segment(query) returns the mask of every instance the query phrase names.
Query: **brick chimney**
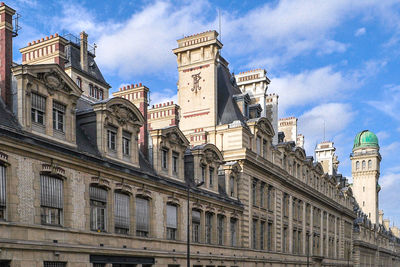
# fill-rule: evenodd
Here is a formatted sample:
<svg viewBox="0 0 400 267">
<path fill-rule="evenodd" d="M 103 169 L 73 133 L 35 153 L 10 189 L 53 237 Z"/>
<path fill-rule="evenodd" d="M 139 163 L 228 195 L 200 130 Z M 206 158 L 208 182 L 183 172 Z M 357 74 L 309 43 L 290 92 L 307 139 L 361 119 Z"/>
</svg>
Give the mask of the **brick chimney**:
<svg viewBox="0 0 400 267">
<path fill-rule="evenodd" d="M 11 88 L 11 78 L 12 56 L 12 44 L 13 32 L 12 17 L 15 13 L 15 10 L 9 7 L 2 2 L 1 1 L 0 8 L 0 91 L 1 97 L 6 104 L 6 105 L 10 107 L 12 102 L 11 95 L 12 97 Z"/>
<path fill-rule="evenodd" d="M 143 116 L 145 121 L 144 125 L 140 128 L 139 139 L 140 148 L 143 154 L 148 158 L 148 124 L 147 126 L 148 120 L 148 94 L 149 88 L 148 88 L 141 83 L 133 85 L 135 84 L 125 86 L 119 89 L 119 91 L 113 93 L 113 97 L 121 97 L 126 99 L 130 101 L 139 109 Z"/>
<path fill-rule="evenodd" d="M 82 70 L 87 72 L 88 70 L 88 36 L 83 30 L 80 34 L 80 58 L 81 68 Z"/>
</svg>

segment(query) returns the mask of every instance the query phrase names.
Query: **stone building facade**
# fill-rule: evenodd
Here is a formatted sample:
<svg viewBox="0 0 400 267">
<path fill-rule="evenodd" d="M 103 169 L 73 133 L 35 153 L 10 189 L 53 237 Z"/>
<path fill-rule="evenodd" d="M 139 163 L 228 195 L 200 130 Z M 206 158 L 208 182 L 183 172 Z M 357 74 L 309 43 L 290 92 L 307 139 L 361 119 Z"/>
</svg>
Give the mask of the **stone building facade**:
<svg viewBox="0 0 400 267">
<path fill-rule="evenodd" d="M 186 266 L 186 233 L 190 226 L 191 254 L 191 267 L 317 266 L 334 266 L 359 265 L 378 250 L 383 266 L 400 266 L 399 241 L 388 229 L 374 229 L 366 219 L 358 222 L 354 231 L 353 222 L 363 214 L 354 210 L 355 200 L 347 180 L 339 175 L 329 175 L 320 163 L 307 156 L 303 148 L 295 145 L 294 141 L 274 143 L 274 138 L 278 135 L 273 117 L 267 114 L 268 96 L 264 91 L 259 106 L 251 101 L 255 96 L 241 89 L 228 67 L 228 63 L 219 53 L 222 45 L 215 30 L 180 39 L 174 52 L 177 57 L 179 78 L 178 85 L 179 106 L 173 103 L 159 104 L 148 110 L 148 88 L 141 84 L 128 86 L 108 97 L 109 86 L 103 77 L 88 46 L 86 33 L 82 32 L 78 40 L 55 35 L 37 41 L 20 50 L 23 55 L 22 64 L 12 64 L 12 20 L 15 10 L 2 3 L 0 7 L 0 34 L 2 38 L 0 53 L 0 91 L 0 266 L 89 267 L 153 266 L 172 267 Z M 260 83 L 261 89 L 266 91 L 269 80 L 264 77 Z M 187 207 L 187 190 L 191 196 Z"/>
</svg>

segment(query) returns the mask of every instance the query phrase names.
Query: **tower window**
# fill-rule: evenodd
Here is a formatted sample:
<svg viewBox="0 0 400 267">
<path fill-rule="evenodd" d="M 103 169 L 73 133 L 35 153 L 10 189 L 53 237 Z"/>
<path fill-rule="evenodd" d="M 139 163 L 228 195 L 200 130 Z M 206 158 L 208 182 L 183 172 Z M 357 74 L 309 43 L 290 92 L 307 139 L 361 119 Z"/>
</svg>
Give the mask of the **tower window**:
<svg viewBox="0 0 400 267">
<path fill-rule="evenodd" d="M 368 163 L 368 169 L 372 169 L 372 160 L 369 160 Z"/>
<path fill-rule="evenodd" d="M 365 192 L 365 186 L 363 186 L 363 192 Z"/>
<path fill-rule="evenodd" d="M 366 168 L 366 163 L 363 159 L 362 164 L 362 170 L 365 170 Z"/>
<path fill-rule="evenodd" d="M 356 170 L 359 170 L 360 168 L 360 163 L 358 160 L 356 163 Z"/>
<path fill-rule="evenodd" d="M 363 207 L 365 207 L 365 201 L 363 201 Z"/>
</svg>

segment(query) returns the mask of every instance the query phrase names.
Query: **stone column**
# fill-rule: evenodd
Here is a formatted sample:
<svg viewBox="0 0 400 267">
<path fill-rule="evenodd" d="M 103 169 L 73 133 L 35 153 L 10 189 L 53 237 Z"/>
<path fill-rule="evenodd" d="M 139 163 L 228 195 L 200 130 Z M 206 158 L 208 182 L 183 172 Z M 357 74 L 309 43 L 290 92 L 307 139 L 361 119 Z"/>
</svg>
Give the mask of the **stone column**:
<svg viewBox="0 0 400 267">
<path fill-rule="evenodd" d="M 330 249 L 329 242 L 329 214 L 327 211 L 326 216 L 327 220 L 326 225 L 326 238 L 325 249 L 326 247 L 325 252 L 325 256 L 328 257 L 329 257 L 329 247 Z"/>
<path fill-rule="evenodd" d="M 324 229 L 323 220 L 324 217 L 323 210 L 321 210 L 320 223 L 320 242 L 319 255 L 323 256 L 324 254 L 323 247 L 324 249 L 324 243 L 323 245 L 324 239 L 323 241 L 324 234 L 323 227 Z"/>
<path fill-rule="evenodd" d="M 302 236 L 301 238 L 303 246 L 302 247 L 302 254 L 306 255 L 307 251 L 306 244 L 307 244 L 306 239 L 306 231 L 307 233 L 306 226 L 306 203 L 307 202 L 303 201 L 303 205 L 302 216 L 303 220 L 302 221 Z"/>
<path fill-rule="evenodd" d="M 288 233 L 288 237 L 289 253 L 293 253 L 293 198 L 290 194 L 289 196 L 289 211 L 288 209 L 289 215 L 288 213 L 289 217 Z M 284 204 L 285 206 L 285 203 Z"/>
<path fill-rule="evenodd" d="M 313 217 L 313 211 L 314 207 L 310 204 L 310 236 L 309 245 L 310 249 L 309 251 L 310 253 L 308 254 L 313 255 L 314 253 L 313 248 L 314 232 L 313 226 L 314 228 L 313 222 L 314 218 Z M 307 251 L 306 252 L 307 254 Z"/>
</svg>

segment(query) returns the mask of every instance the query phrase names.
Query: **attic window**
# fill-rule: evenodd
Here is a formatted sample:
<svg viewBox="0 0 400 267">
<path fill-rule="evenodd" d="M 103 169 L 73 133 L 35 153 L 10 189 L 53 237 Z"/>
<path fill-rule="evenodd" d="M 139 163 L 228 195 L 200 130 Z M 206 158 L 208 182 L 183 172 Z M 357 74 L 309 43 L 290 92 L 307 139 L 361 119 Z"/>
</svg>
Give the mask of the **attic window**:
<svg viewBox="0 0 400 267">
<path fill-rule="evenodd" d="M 76 83 L 79 88 L 81 88 L 82 84 L 81 78 L 79 77 L 76 79 Z"/>
<path fill-rule="evenodd" d="M 116 149 L 116 132 L 115 130 L 110 128 L 110 129 L 107 130 L 107 137 L 108 149 L 115 151 Z"/>
<path fill-rule="evenodd" d="M 63 132 L 64 132 L 65 110 L 67 110 L 66 109 L 65 105 L 62 104 L 57 102 L 53 102 L 53 129 L 56 130 Z"/>
<path fill-rule="evenodd" d="M 46 106 L 46 98 L 35 93 L 32 93 L 31 96 L 31 114 L 32 122 L 44 125 L 44 121 Z"/>
</svg>

